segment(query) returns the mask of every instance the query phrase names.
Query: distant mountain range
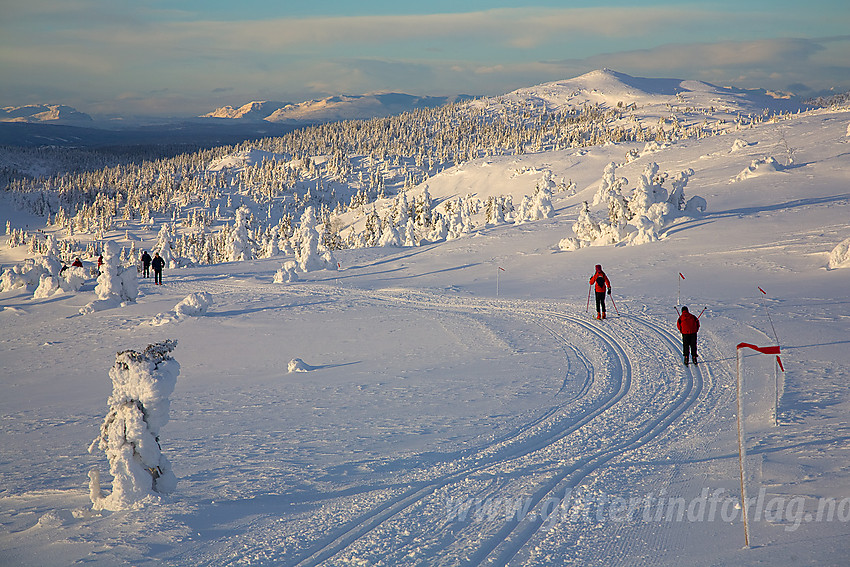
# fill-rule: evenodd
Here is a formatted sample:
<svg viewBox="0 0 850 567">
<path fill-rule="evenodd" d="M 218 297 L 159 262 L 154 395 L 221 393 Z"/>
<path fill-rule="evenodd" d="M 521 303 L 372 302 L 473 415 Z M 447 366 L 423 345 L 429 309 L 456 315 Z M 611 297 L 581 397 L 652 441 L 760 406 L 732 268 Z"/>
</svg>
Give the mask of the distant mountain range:
<svg viewBox="0 0 850 567">
<path fill-rule="evenodd" d="M 89 146 L 155 144 L 182 144 L 203 147 L 234 144 L 247 139 L 277 136 L 306 125 L 348 120 L 379 118 L 423 108 L 432 108 L 455 102 L 465 102 L 475 107 L 493 107 L 500 104 L 522 104 L 543 105 L 552 110 L 594 104 L 609 107 L 634 104 L 640 114 L 662 118 L 669 113 L 670 105 L 715 111 L 724 119 L 736 113 L 791 111 L 801 107 L 800 99 L 775 95 L 763 90 L 749 90 L 717 86 L 699 81 L 659 78 L 639 78 L 603 68 L 574 78 L 519 89 L 503 95 L 476 99 L 468 94 L 449 97 L 418 96 L 399 93 L 334 96 L 297 103 L 273 101 L 252 101 L 237 107 L 224 106 L 201 116 L 174 120 L 166 124 L 117 128 L 96 122 L 88 115 L 65 105 L 34 105 L 0 108 L 0 144 L 23 146 L 55 145 L 60 146 Z"/>
<path fill-rule="evenodd" d="M 305 124 L 384 117 L 421 108 L 434 108 L 453 102 L 471 99 L 470 95 L 460 95 L 453 97 L 416 96 L 402 93 L 384 93 L 361 95 L 341 95 L 312 100 L 299 103 L 266 101 L 253 101 L 236 108 L 228 105 L 201 116 L 201 118 L 214 118 L 247 121 L 265 121 L 273 123 Z"/>
<path fill-rule="evenodd" d="M 12 106 L 0 108 L 0 122 L 39 123 L 70 124 L 84 124 L 93 122 L 92 117 L 69 106 L 54 104 L 37 104 L 39 105 Z"/>
</svg>

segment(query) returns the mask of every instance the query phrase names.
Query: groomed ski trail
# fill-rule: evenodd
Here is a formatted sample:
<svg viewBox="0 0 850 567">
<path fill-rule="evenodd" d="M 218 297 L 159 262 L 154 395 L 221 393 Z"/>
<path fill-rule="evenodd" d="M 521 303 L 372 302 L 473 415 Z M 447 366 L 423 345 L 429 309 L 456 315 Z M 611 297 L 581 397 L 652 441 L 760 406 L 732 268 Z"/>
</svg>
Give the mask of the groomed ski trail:
<svg viewBox="0 0 850 567">
<path fill-rule="evenodd" d="M 412 485 L 401 494 L 387 500 L 310 546 L 296 557 L 285 558 L 286 565 L 308 566 L 339 563 L 334 558 L 362 543 L 368 545 L 369 534 L 386 526 L 403 515 L 423 506 L 439 492 L 487 471 L 512 467 L 523 458 L 537 458 L 541 469 L 550 466 L 551 457 L 538 456 L 577 432 L 594 428 L 599 418 L 622 404 L 633 387 L 633 361 L 618 330 L 626 327 L 634 340 L 648 333 L 664 344 L 671 361 L 678 359 L 680 346 L 675 335 L 647 318 L 626 316 L 606 321 L 608 326 L 550 308 L 532 306 L 526 302 L 452 297 L 405 291 L 370 292 L 311 285 L 311 293 L 357 295 L 370 299 L 449 313 L 502 315 L 533 321 L 560 341 L 565 351 L 572 350 L 585 367 L 587 378 L 576 396 L 550 409 L 533 422 L 464 458 L 459 468 L 448 474 L 439 474 Z M 538 482 L 528 501 L 527 515 L 509 519 L 487 536 L 470 534 L 469 545 L 457 545 L 458 539 L 440 542 L 441 551 L 430 546 L 427 554 L 464 565 L 505 565 L 521 558 L 522 552 L 544 524 L 546 517 L 538 508 L 549 499 L 563 495 L 618 456 L 653 442 L 692 408 L 703 392 L 705 382 L 703 371 L 710 372 L 706 365 L 682 369 L 671 363 L 672 375 L 681 378 L 672 390 L 675 394 L 657 411 L 629 431 L 593 431 L 604 441 L 599 448 L 583 452 L 543 482 Z M 566 336 L 566 329 L 582 332 L 603 349 L 609 364 L 607 368 L 596 368 Z M 568 421 L 557 423 L 557 428 L 547 428 L 548 423 L 556 421 L 560 413 L 580 402 L 587 402 L 586 396 L 594 386 L 598 388 L 605 380 L 604 393 Z M 670 390 L 671 383 L 658 390 Z M 360 556 L 362 550 L 350 552 Z"/>
</svg>

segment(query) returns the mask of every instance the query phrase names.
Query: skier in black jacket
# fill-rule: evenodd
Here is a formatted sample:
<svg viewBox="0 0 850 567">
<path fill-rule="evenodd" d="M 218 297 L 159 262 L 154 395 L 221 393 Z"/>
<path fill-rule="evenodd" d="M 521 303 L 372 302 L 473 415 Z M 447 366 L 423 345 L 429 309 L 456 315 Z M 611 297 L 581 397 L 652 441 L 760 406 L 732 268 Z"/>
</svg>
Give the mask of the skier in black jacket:
<svg viewBox="0 0 850 567">
<path fill-rule="evenodd" d="M 165 263 L 162 257 L 156 252 L 151 264 L 154 270 L 155 285 L 162 285 L 162 271 L 164 267 Z"/>
<path fill-rule="evenodd" d="M 143 278 L 149 278 L 150 276 L 149 270 L 151 263 L 152 259 L 150 255 L 149 255 L 147 251 L 143 251 L 141 258 L 143 270 Z"/>
</svg>

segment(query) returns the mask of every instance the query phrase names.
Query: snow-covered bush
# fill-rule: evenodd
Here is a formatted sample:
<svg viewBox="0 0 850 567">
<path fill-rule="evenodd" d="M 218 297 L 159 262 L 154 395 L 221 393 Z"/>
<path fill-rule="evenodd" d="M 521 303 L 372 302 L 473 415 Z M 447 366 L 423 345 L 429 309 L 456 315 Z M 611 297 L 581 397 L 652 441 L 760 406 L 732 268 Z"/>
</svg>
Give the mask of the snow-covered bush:
<svg viewBox="0 0 850 567">
<path fill-rule="evenodd" d="M 298 265 L 297 262 L 291 260 L 284 263 L 280 269 L 275 274 L 273 281 L 276 283 L 290 283 L 298 281 L 297 269 Z"/>
<path fill-rule="evenodd" d="M 206 314 L 209 308 L 213 303 L 212 296 L 207 292 L 193 292 L 177 304 L 174 309 L 177 316 L 202 316 Z"/>
<path fill-rule="evenodd" d="M 36 288 L 34 298 L 43 298 L 48 297 L 60 289 L 60 275 L 62 271 L 62 263 L 58 257 L 58 250 L 54 239 L 51 234 L 47 239 L 43 254 L 39 254 L 33 258 L 26 259 L 23 263 L 5 270 L 0 278 L 0 291 L 7 291 L 18 288 Z"/>
<path fill-rule="evenodd" d="M 829 269 L 846 268 L 850 268 L 850 238 L 847 238 L 836 246 L 830 253 L 827 268 Z"/>
<path fill-rule="evenodd" d="M 112 478 L 112 492 L 106 496 L 101 489 L 99 472 L 96 467 L 89 472 L 90 497 L 95 510 L 121 510 L 139 506 L 175 489 L 177 480 L 166 457 L 161 453 L 160 430 L 169 420 L 170 396 L 174 389 L 181 366 L 169 355 L 177 345 L 176 341 L 168 341 L 150 345 L 141 353 L 130 350 L 118 353 L 109 374 L 113 384 L 113 391 L 108 400 L 109 410 L 102 424 L 100 434 L 89 447 L 90 454 L 97 448 L 106 453 Z"/>
</svg>

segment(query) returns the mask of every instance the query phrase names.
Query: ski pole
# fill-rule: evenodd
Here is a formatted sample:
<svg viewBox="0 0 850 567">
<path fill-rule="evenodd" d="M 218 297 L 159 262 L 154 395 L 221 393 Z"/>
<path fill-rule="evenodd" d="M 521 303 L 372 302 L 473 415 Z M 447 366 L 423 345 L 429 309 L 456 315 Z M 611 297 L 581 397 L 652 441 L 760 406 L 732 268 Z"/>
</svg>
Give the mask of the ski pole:
<svg viewBox="0 0 850 567">
<path fill-rule="evenodd" d="M 612 305 L 613 305 L 618 316 L 620 315 L 615 302 L 613 298 L 613 295 L 609 294 L 610 299 L 611 297 Z"/>
<path fill-rule="evenodd" d="M 703 313 L 704 313 L 707 308 L 708 307 L 704 307 L 703 309 L 697 317 L 697 319 L 699 319 Z"/>
<path fill-rule="evenodd" d="M 587 302 L 586 313 L 589 312 L 589 308 L 590 300 L 592 292 L 593 284 L 590 284 Z"/>
</svg>

